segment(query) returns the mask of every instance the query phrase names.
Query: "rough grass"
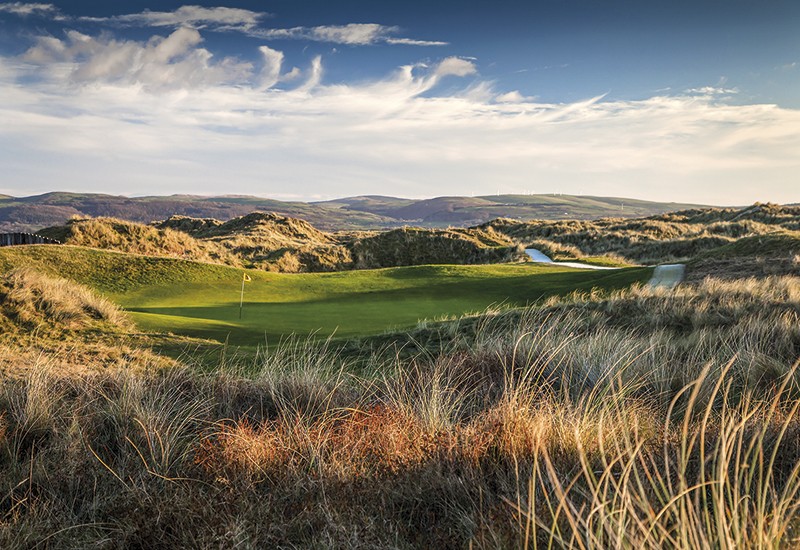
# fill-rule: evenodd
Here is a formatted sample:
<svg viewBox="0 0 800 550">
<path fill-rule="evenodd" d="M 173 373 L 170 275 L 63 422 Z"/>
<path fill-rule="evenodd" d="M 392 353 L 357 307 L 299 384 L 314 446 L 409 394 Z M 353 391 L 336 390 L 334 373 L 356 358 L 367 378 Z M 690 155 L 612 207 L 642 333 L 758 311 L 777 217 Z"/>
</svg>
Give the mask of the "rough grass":
<svg viewBox="0 0 800 550">
<path fill-rule="evenodd" d="M 535 308 L 491 311 L 483 314 L 438 322 L 422 322 L 415 330 L 394 332 L 365 338 L 351 344 L 345 351 L 354 355 L 368 350 L 375 354 L 411 356 L 422 352 L 427 354 L 456 353 L 477 349 L 493 349 L 497 344 L 485 335 L 521 335 L 541 332 L 549 326 L 553 332 L 546 333 L 564 342 L 562 362 L 571 357 L 587 357 L 580 368 L 581 375 L 595 380 L 602 376 L 602 363 L 596 364 L 588 358 L 600 353 L 602 357 L 616 357 L 629 363 L 627 370 L 631 376 L 645 376 L 655 386 L 661 383 L 682 384 L 695 373 L 686 374 L 683 363 L 724 362 L 736 353 L 742 372 L 768 373 L 800 356 L 800 285 L 796 276 L 730 281 L 707 279 L 698 284 L 681 286 L 673 290 L 637 285 L 618 291 L 577 292 L 564 297 L 551 297 Z M 663 366 L 653 367 L 658 362 L 677 365 L 668 377 Z M 635 357 L 632 349 L 653 349 L 640 357 Z M 665 354 L 655 361 L 652 357 L 656 352 Z"/>
<path fill-rule="evenodd" d="M 413 228 L 402 228 L 357 239 L 352 246 L 352 254 L 356 266 L 360 268 L 373 268 L 430 264 L 474 264 L 497 263 L 527 260 L 523 250 L 507 237 L 492 230 L 467 229 L 432 230 Z"/>
<path fill-rule="evenodd" d="M 687 260 L 743 239 L 796 231 L 800 228 L 800 211 L 797 207 L 768 204 L 757 204 L 744 209 L 701 209 L 678 212 L 637 219 L 608 218 L 590 221 L 582 220 L 562 220 L 558 221 L 536 220 L 528 222 L 500 219 L 479 226 L 484 229 L 492 229 L 513 239 L 524 246 L 548 250 L 561 260 L 585 256 L 615 254 L 633 263 L 664 263 Z"/>
<path fill-rule="evenodd" d="M 729 250 L 757 238 L 777 238 L 800 229 L 800 215 L 797 207 L 766 204 L 757 204 L 744 209 L 696 209 L 636 219 L 608 218 L 593 220 L 536 220 L 524 222 L 501 218 L 470 228 L 427 229 L 409 228 L 367 232 L 324 232 L 303 220 L 270 213 L 255 212 L 223 222 L 212 219 L 177 216 L 150 226 L 110 218 L 74 219 L 66 225 L 42 230 L 42 234 L 72 244 L 148 255 L 169 256 L 281 272 L 322 272 L 429 264 L 481 264 L 527 261 L 523 248 L 537 248 L 555 260 L 603 258 L 615 265 L 665 263 L 705 258 L 704 263 L 695 265 L 694 281 L 707 275 L 736 276 L 731 261 L 705 257 L 718 248 Z M 791 273 L 797 266 L 793 259 L 782 258 L 768 263 L 781 266 L 770 269 L 749 260 L 744 268 L 746 275 Z M 760 260 L 769 250 L 756 249 L 748 256 Z"/>
<path fill-rule="evenodd" d="M 188 230 L 199 239 L 222 247 L 250 267 L 271 271 L 292 272 L 308 272 L 333 271 L 352 268 L 352 259 L 349 250 L 336 235 L 318 230 L 306 221 L 270 213 L 255 212 L 235 218 L 223 223 L 215 220 L 194 220 L 182 218 L 173 218 L 161 223 L 158 227 L 173 227 L 180 230 Z"/>
<path fill-rule="evenodd" d="M 690 281 L 697 281 L 709 276 L 728 279 L 795 274 L 800 273 L 800 231 L 787 231 L 782 233 L 745 237 L 731 243 L 698 255 L 689 262 L 687 277 Z"/>
<path fill-rule="evenodd" d="M 642 288 L 610 294 L 580 294 L 521 311 L 490 314 L 449 324 L 454 331 L 470 322 L 475 329 L 450 347 L 420 349 L 409 357 L 375 354 L 371 377 L 353 376 L 355 361 L 329 341 L 289 340 L 246 364 L 227 361 L 215 372 L 201 375 L 187 367 L 154 371 L 117 369 L 66 377 L 41 362 L 23 379 L 4 379 L 0 399 L 0 545 L 10 548 L 139 547 L 464 548 L 791 548 L 800 543 L 800 416 L 798 305 L 800 282 L 796 277 L 766 281 L 707 282 L 672 292 Z"/>
<path fill-rule="evenodd" d="M 0 327 L 4 332 L 17 331 L 54 331 L 94 329 L 112 332 L 118 332 L 132 329 L 132 324 L 118 307 L 107 299 L 97 296 L 89 288 L 68 280 L 46 276 L 29 268 L 18 268 L 5 273 L 0 280 Z"/>
<path fill-rule="evenodd" d="M 0 363 L 4 376 L 18 376 L 30 370 L 36 363 L 44 358 L 51 367 L 62 372 L 101 370 L 110 367 L 143 368 L 162 367 L 176 363 L 153 352 L 153 348 L 177 350 L 211 346 L 207 342 L 178 337 L 160 338 L 138 332 L 126 313 L 109 300 L 98 295 L 87 287 L 65 279 L 46 275 L 29 268 L 19 268 L 0 275 Z"/>
<path fill-rule="evenodd" d="M 145 255 L 178 257 L 203 262 L 220 263 L 230 265 L 243 265 L 241 260 L 216 243 L 199 240 L 185 233 L 168 228 L 158 228 L 138 223 L 112 218 L 97 218 L 83 219 L 78 218 L 70 220 L 65 226 L 56 226 L 37 231 L 41 235 L 56 239 L 63 243 L 71 245 Z"/>
</svg>

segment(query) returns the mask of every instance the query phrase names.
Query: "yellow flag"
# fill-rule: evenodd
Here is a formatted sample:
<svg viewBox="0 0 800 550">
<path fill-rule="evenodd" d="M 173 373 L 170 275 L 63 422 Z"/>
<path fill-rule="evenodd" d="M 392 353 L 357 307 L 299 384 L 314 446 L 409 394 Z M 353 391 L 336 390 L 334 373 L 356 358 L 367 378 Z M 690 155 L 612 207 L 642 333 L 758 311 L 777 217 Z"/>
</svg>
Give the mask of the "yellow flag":
<svg viewBox="0 0 800 550">
<path fill-rule="evenodd" d="M 248 276 L 245 272 L 243 275 L 243 281 L 246 282 L 250 282 L 252 280 L 250 276 Z"/>
</svg>

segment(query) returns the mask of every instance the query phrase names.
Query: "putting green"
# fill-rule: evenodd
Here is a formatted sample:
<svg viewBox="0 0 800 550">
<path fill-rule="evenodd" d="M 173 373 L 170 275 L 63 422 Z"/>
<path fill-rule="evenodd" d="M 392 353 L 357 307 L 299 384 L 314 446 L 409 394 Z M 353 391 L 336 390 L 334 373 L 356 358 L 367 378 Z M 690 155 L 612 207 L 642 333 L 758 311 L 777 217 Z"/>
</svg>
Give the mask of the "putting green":
<svg viewBox="0 0 800 550">
<path fill-rule="evenodd" d="M 141 329 L 202 337 L 248 346 L 277 341 L 283 335 L 317 333 L 322 336 L 348 337 L 380 333 L 386 330 L 411 327 L 421 320 L 481 311 L 492 305 L 522 306 L 546 296 L 594 288 L 620 288 L 649 278 L 652 270 L 646 267 L 604 271 L 580 270 L 553 265 L 529 264 L 474 265 L 434 265 L 331 273 L 289 274 L 260 272 L 166 258 L 156 258 L 74 247 L 39 246 L 7 248 L 0 253 L 0 270 L 27 264 L 89 285 L 127 309 Z M 242 279 L 244 272 L 253 280 L 245 283 L 244 305 L 239 319 L 239 303 Z"/>
<path fill-rule="evenodd" d="M 499 265 L 495 266 L 428 266 L 323 274 L 289 274 L 247 273 L 253 281 L 246 282 L 241 320 L 239 316 L 240 279 L 210 283 L 199 282 L 166 284 L 142 289 L 117 296 L 117 300 L 132 312 L 135 320 L 142 328 L 206 337 L 244 345 L 274 341 L 282 335 L 293 333 L 304 334 L 316 331 L 325 337 L 333 333 L 341 337 L 379 333 L 388 329 L 410 327 L 420 320 L 479 311 L 493 305 L 524 305 L 547 295 L 567 293 L 577 289 L 587 290 L 593 287 L 616 288 L 647 278 L 650 270 L 624 270 L 600 273 L 545 266 L 523 265 Z"/>
</svg>

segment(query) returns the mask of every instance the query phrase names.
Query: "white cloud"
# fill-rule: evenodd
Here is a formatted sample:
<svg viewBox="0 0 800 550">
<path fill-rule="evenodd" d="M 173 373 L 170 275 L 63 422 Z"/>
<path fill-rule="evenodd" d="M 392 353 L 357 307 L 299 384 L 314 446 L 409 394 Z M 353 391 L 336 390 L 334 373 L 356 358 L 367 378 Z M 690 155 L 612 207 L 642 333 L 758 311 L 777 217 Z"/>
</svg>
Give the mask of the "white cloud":
<svg viewBox="0 0 800 550">
<path fill-rule="evenodd" d="M 384 39 L 387 44 L 398 45 L 425 46 L 446 46 L 450 43 L 442 41 L 435 41 L 421 40 L 405 38 L 393 38 L 389 37 Z"/>
<path fill-rule="evenodd" d="M 196 29 L 181 27 L 166 37 L 155 36 L 146 42 L 117 40 L 109 35 L 94 37 L 73 31 L 68 32 L 65 40 L 49 37 L 41 37 L 21 58 L 39 67 L 44 77 L 58 80 L 66 73 L 68 81 L 76 84 L 91 83 L 112 83 L 141 85 L 149 89 L 182 88 L 237 83 L 248 80 L 257 81 L 262 89 L 274 85 L 279 77 L 280 65 L 279 52 L 263 47 L 264 66 L 260 73 L 256 71 L 251 63 L 229 58 L 215 60 L 211 52 L 201 47 L 202 37 Z"/>
<path fill-rule="evenodd" d="M 471 61 L 456 57 L 448 57 L 441 62 L 434 73 L 439 77 L 449 76 L 449 75 L 461 77 L 472 75 L 476 73 L 477 71 L 475 64 Z"/>
<path fill-rule="evenodd" d="M 695 94 L 709 96 L 728 95 L 733 94 L 737 94 L 739 91 L 735 88 L 727 88 L 716 86 L 703 86 L 705 87 L 693 88 L 686 91 L 689 94 Z"/>
<path fill-rule="evenodd" d="M 46 15 L 58 13 L 58 9 L 53 4 L 13 2 L 11 3 L 0 3 L 0 12 L 10 13 L 24 17 L 34 15 Z"/>
<path fill-rule="evenodd" d="M 396 30 L 391 27 L 386 27 L 376 24 L 350 24 L 339 26 L 320 26 L 310 29 L 309 35 L 313 40 L 343 44 L 360 45 L 365 45 L 373 43 L 386 34 Z"/>
<path fill-rule="evenodd" d="M 514 90 L 506 93 L 500 94 L 495 97 L 496 101 L 502 103 L 519 103 L 533 98 L 525 98 L 518 90 Z"/>
<path fill-rule="evenodd" d="M 189 5 L 168 12 L 146 10 L 140 13 L 120 15 L 108 17 L 80 17 L 82 21 L 114 24 L 124 26 L 177 27 L 187 27 L 220 31 L 240 31 L 252 37 L 274 40 L 279 39 L 298 39 L 339 44 L 361 46 L 382 43 L 394 45 L 433 46 L 444 46 L 447 42 L 422 40 L 394 36 L 401 30 L 397 27 L 370 23 L 355 23 L 343 25 L 327 25 L 307 27 L 279 28 L 259 28 L 261 21 L 271 16 L 267 13 L 236 8 L 220 7 L 207 8 L 199 6 Z"/>
<path fill-rule="evenodd" d="M 279 82 L 280 78 L 281 69 L 284 57 L 283 53 L 265 46 L 258 47 L 264 59 L 264 66 L 261 75 L 261 79 L 258 87 L 263 90 L 270 88 Z"/>
<path fill-rule="evenodd" d="M 345 25 L 333 25 L 309 27 L 299 27 L 280 29 L 254 29 L 247 33 L 254 37 L 269 39 L 299 39 L 348 45 L 371 45 L 380 43 L 422 46 L 438 46 L 447 45 L 447 42 L 417 40 L 406 38 L 400 38 L 392 36 L 400 31 L 398 27 L 371 23 L 367 24 L 354 23 Z"/>
<path fill-rule="evenodd" d="M 260 50 L 262 60 L 254 65 L 233 59 L 217 59 L 203 46 L 197 30 L 183 29 L 142 42 L 70 33 L 64 40 L 41 38 L 22 60 L 0 58 L 0 160 L 6 181 L 24 182 L 19 194 L 70 187 L 111 193 L 131 189 L 138 193 L 292 193 L 307 197 L 375 193 L 418 196 L 531 189 L 702 202 L 742 204 L 756 200 L 797 201 L 796 174 L 800 172 L 800 111 L 769 105 L 732 105 L 721 95 L 707 91 L 655 96 L 641 101 L 614 101 L 602 96 L 575 103 L 545 103 L 518 93 L 494 92 L 492 83 L 471 77 L 463 89 L 444 96 L 437 84 L 445 77 L 470 77 L 478 72 L 474 61 L 449 57 L 429 66 L 409 64 L 380 79 L 356 84 L 325 84 L 323 60 L 316 58 L 306 70 L 283 73 L 283 53 L 263 46 Z M 284 83 L 290 75 L 299 81 L 292 87 Z"/>
<path fill-rule="evenodd" d="M 208 8 L 199 6 L 187 5 L 170 12 L 162 12 L 146 10 L 140 13 L 100 18 L 94 17 L 84 17 L 80 19 L 88 21 L 114 23 L 122 25 L 161 27 L 181 27 L 186 26 L 196 28 L 212 27 L 218 30 L 248 30 L 255 27 L 262 20 L 270 15 L 266 13 L 237 8 L 221 7 Z"/>
<path fill-rule="evenodd" d="M 321 56 L 316 56 L 312 61 L 308 79 L 301 87 L 297 88 L 298 91 L 307 92 L 312 90 L 320 85 L 323 73 L 322 62 Z"/>
</svg>

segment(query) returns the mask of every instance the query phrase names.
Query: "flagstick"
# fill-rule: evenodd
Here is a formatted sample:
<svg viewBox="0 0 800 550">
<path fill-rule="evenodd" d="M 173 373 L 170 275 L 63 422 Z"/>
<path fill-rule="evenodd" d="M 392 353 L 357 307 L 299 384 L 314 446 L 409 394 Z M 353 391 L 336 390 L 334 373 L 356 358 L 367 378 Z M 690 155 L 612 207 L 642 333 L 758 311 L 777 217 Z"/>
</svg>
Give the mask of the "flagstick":
<svg viewBox="0 0 800 550">
<path fill-rule="evenodd" d="M 243 275 L 242 282 L 240 301 L 239 320 L 243 319 L 242 318 L 243 298 L 244 289 L 245 283 L 245 279 Z"/>
</svg>

